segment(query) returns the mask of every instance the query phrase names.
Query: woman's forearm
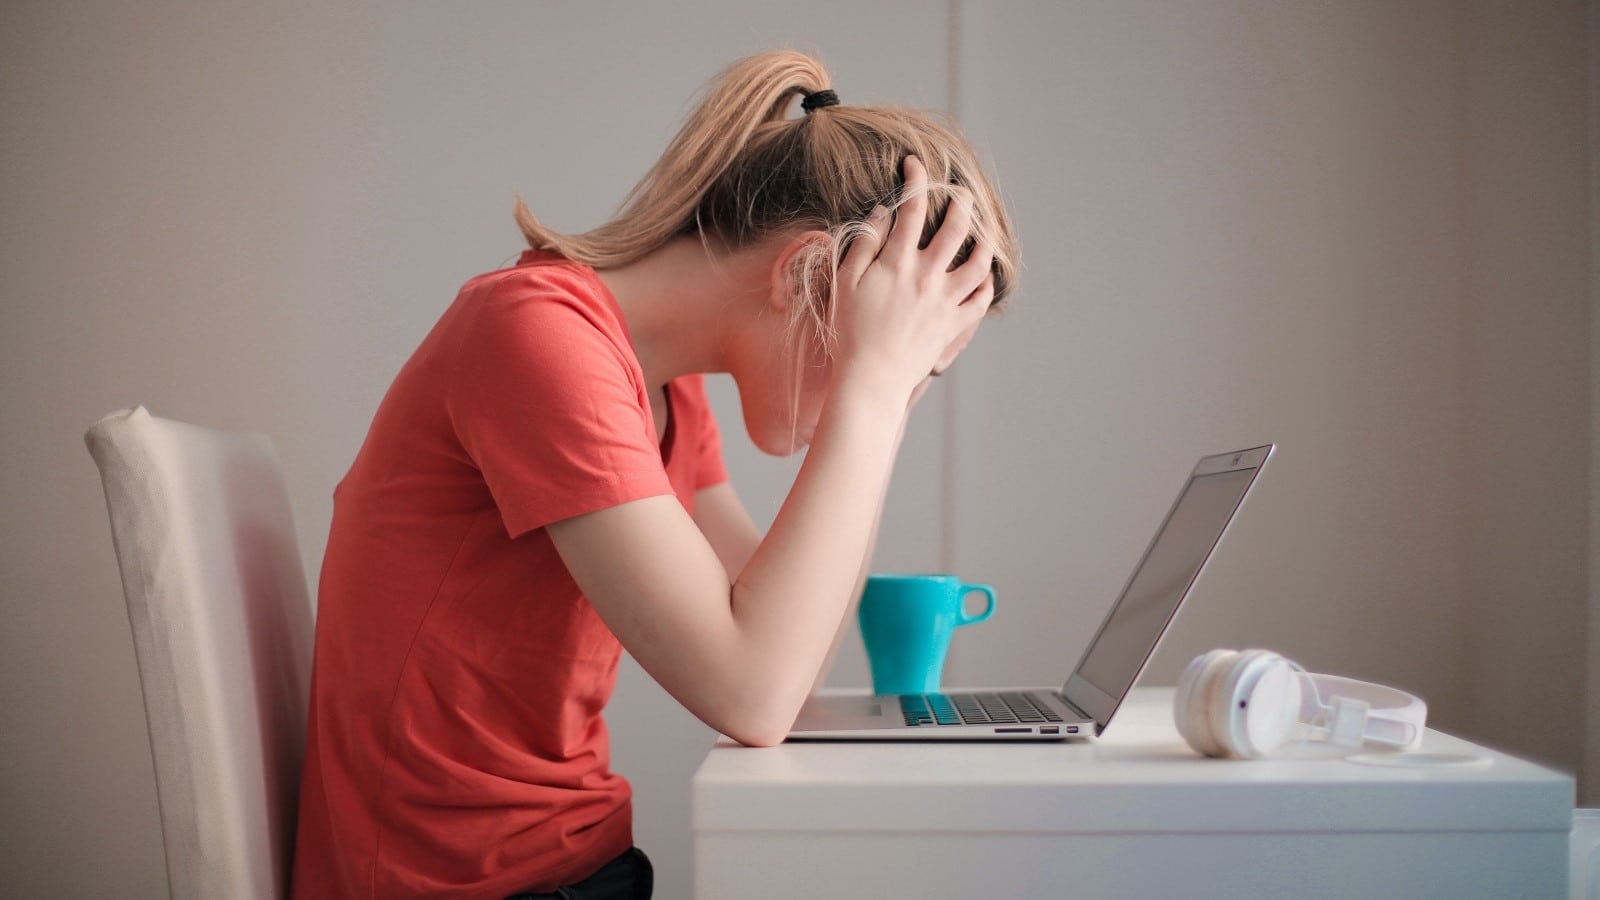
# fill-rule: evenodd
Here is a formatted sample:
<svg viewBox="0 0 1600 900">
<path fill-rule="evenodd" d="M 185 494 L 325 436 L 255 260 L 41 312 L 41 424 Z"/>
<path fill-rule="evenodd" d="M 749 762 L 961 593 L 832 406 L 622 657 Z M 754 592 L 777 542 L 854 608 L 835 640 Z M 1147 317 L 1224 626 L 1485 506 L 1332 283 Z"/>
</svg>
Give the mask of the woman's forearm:
<svg viewBox="0 0 1600 900">
<path fill-rule="evenodd" d="M 761 693 L 772 718 L 753 729 L 758 742 L 781 740 L 814 683 L 836 637 L 865 567 L 884 500 L 905 413 L 905 399 L 843 379 L 829 397 L 801 471 L 768 532 L 734 584 L 731 597 L 733 614 L 753 676 L 748 687 Z"/>
<path fill-rule="evenodd" d="M 845 610 L 835 631 L 832 642 L 812 684 L 811 693 L 815 693 L 822 685 L 832 667 L 844 635 L 848 630 L 871 568 L 877 541 L 881 529 L 882 515 L 892 477 L 892 467 L 891 463 L 891 478 L 885 479 L 884 484 L 859 570 Z M 902 445 L 910 411 L 908 407 L 907 415 L 903 417 L 895 439 L 893 457 L 897 459 L 900 446 Z"/>
</svg>

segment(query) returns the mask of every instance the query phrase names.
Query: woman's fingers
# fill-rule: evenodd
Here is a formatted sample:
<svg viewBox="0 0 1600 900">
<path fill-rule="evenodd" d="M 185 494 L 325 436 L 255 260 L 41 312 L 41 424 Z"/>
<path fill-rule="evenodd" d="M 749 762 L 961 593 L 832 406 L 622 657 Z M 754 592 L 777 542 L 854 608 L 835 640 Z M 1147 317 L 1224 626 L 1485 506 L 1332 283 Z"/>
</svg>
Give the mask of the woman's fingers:
<svg viewBox="0 0 1600 900">
<path fill-rule="evenodd" d="M 979 237 L 976 241 L 968 258 L 959 266 L 950 273 L 952 281 L 952 292 L 957 296 L 966 297 L 984 283 L 985 279 L 993 277 L 991 270 L 994 258 L 993 247 L 985 240 Z"/>
<path fill-rule="evenodd" d="M 880 205 L 875 207 L 864 221 L 865 226 L 852 240 L 839 268 L 840 278 L 843 283 L 853 286 L 859 282 L 862 275 L 877 257 L 885 241 L 889 214 L 888 209 Z"/>
<path fill-rule="evenodd" d="M 917 251 L 926 215 L 927 201 L 927 177 L 925 167 L 915 156 L 908 156 L 903 163 L 905 198 L 896 211 L 894 223 L 884 247 L 883 254 L 907 259 Z"/>
<path fill-rule="evenodd" d="M 969 238 L 976 215 L 970 191 L 957 188 L 949 199 L 941 225 L 924 250 L 918 248 L 928 214 L 928 173 L 919 159 L 908 156 L 903 164 L 905 192 L 890 222 L 889 210 L 875 209 L 862 228 L 856 229 L 840 262 L 838 318 L 841 368 L 887 375 L 911 395 L 932 371 L 940 371 L 971 339 L 993 300 L 994 288 L 990 271 L 994 256 L 990 243 L 976 238 L 969 257 L 954 268 L 951 264 Z"/>
<path fill-rule="evenodd" d="M 993 301 L 995 288 L 994 278 L 991 273 L 979 286 L 964 298 L 960 306 L 967 318 L 971 321 L 980 320 L 986 315 Z"/>
<path fill-rule="evenodd" d="M 929 260 L 941 270 L 947 269 L 968 237 L 971 227 L 974 202 L 970 192 L 964 189 L 957 189 L 947 203 L 944 217 L 939 229 L 922 252 L 928 256 Z"/>
<path fill-rule="evenodd" d="M 905 198 L 896 212 L 893 224 L 878 256 L 898 260 L 916 260 L 916 268 L 932 274 L 950 273 L 951 293 L 958 297 L 965 297 L 979 286 L 987 275 L 993 259 L 992 249 L 982 239 L 976 242 L 968 259 L 951 271 L 950 265 L 971 233 L 975 201 L 969 189 L 958 188 L 947 204 L 944 219 L 926 248 L 918 249 L 928 207 L 928 181 L 926 169 L 917 157 L 908 155 L 903 164 L 905 175 Z"/>
</svg>

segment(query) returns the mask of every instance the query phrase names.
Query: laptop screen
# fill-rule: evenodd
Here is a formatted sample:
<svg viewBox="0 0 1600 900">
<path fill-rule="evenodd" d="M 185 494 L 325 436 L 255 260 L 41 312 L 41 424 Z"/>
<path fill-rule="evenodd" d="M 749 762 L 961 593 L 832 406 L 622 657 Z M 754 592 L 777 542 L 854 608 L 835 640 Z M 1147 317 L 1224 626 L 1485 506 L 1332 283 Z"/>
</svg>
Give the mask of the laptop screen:
<svg viewBox="0 0 1600 900">
<path fill-rule="evenodd" d="M 1241 468 L 1205 473 L 1204 463 L 1189 480 L 1116 605 L 1102 625 L 1075 674 L 1109 699 L 1114 707 L 1130 689 L 1255 479 L 1266 454 L 1262 453 Z"/>
</svg>

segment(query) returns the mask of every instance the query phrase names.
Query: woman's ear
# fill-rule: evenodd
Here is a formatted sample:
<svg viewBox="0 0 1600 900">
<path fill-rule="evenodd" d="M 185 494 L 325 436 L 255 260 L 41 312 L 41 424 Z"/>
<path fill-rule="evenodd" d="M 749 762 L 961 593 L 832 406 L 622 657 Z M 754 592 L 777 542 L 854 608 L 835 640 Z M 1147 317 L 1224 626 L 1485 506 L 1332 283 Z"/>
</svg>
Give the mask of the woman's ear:
<svg viewBox="0 0 1600 900">
<path fill-rule="evenodd" d="M 788 313 L 810 287 L 812 294 L 824 290 L 830 276 L 832 238 L 827 232 L 813 229 L 796 233 L 782 242 L 772 264 L 769 303 L 775 311 Z"/>
</svg>

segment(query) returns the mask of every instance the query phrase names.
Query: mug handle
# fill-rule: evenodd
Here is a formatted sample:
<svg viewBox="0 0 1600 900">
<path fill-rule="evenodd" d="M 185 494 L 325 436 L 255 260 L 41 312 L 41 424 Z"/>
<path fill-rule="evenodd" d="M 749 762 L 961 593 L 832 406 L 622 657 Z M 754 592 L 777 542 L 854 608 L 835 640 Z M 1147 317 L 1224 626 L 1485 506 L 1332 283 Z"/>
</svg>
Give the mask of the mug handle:
<svg viewBox="0 0 1600 900">
<path fill-rule="evenodd" d="M 988 620 L 993 614 L 995 609 L 996 597 L 995 591 L 991 586 L 982 584 L 962 584 L 960 596 L 961 605 L 958 611 L 957 627 L 979 623 Z M 983 592 L 987 597 L 987 605 L 981 613 L 969 617 L 965 611 L 965 601 L 968 595 L 975 592 Z"/>
</svg>

